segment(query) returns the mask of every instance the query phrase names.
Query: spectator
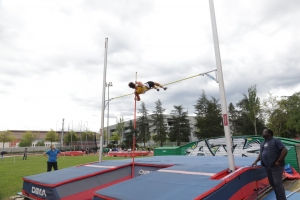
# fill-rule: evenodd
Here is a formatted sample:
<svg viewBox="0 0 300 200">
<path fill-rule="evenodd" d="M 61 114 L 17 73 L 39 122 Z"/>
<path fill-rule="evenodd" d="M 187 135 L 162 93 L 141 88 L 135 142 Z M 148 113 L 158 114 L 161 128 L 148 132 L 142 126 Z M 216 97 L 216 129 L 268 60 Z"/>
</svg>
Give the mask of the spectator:
<svg viewBox="0 0 300 200">
<path fill-rule="evenodd" d="M 23 160 L 27 160 L 27 148 L 25 148 L 23 155 Z"/>
<path fill-rule="evenodd" d="M 53 144 L 52 146 L 51 144 L 50 148 L 52 148 L 43 154 L 43 155 L 48 158 L 47 165 L 47 172 L 50 172 L 52 169 L 53 166 L 54 170 L 58 170 L 57 159 L 60 157 L 61 153 L 60 155 L 60 150 L 56 149 Z"/>
<path fill-rule="evenodd" d="M 4 154 L 7 152 L 4 150 L 2 151 L 1 152 L 1 159 L 4 160 Z"/>
<path fill-rule="evenodd" d="M 278 139 L 273 138 L 273 131 L 269 129 L 265 129 L 262 135 L 265 140 L 261 142 L 260 149 L 260 153 L 257 158 L 252 165 L 252 166 L 256 166 L 258 161 L 261 160 L 261 165 L 265 168 L 269 182 L 273 189 L 276 195 L 276 199 L 279 200 L 286 200 L 285 190 L 283 185 L 282 178 L 285 162 L 284 160 L 286 155 L 287 155 L 288 151 L 282 142 Z"/>
</svg>

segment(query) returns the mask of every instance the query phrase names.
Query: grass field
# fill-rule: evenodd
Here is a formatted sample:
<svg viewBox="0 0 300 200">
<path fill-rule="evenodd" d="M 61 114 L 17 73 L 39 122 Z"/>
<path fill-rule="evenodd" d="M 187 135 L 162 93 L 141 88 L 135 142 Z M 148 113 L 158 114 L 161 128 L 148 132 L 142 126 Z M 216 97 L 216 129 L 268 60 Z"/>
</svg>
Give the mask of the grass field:
<svg viewBox="0 0 300 200">
<path fill-rule="evenodd" d="M 46 172 L 47 162 L 46 156 L 38 155 L 28 155 L 27 160 L 22 160 L 22 156 L 9 157 L 5 157 L 4 160 L 0 160 L 0 200 L 4 200 L 11 196 L 15 196 L 17 192 L 22 192 L 23 182 L 22 177 L 37 174 Z M 97 154 L 95 155 L 92 154 L 84 156 L 63 156 L 58 159 L 58 169 L 60 169 L 78 165 L 87 163 L 92 162 L 99 161 L 99 155 Z M 103 157 L 103 160 L 108 160 L 125 159 L 124 157 Z"/>
</svg>

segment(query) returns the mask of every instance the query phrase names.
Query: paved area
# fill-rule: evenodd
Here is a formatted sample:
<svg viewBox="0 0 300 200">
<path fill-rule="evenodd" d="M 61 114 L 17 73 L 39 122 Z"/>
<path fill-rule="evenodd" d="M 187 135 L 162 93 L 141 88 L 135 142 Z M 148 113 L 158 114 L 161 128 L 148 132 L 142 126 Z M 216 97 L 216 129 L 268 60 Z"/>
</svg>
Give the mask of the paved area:
<svg viewBox="0 0 300 200">
<path fill-rule="evenodd" d="M 284 186 L 287 191 L 293 192 L 299 188 L 300 188 L 300 180 L 284 180 Z M 257 200 L 263 200 L 270 192 L 270 191 L 268 192 L 260 198 Z M 296 192 L 299 193 L 300 193 L 300 189 L 299 191 Z"/>
</svg>

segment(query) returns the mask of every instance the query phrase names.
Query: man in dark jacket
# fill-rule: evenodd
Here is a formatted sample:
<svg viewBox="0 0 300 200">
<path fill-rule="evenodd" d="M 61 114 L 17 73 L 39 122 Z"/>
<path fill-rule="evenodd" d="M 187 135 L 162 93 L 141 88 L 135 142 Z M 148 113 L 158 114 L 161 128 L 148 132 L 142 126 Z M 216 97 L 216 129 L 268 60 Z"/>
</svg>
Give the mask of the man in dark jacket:
<svg viewBox="0 0 300 200">
<path fill-rule="evenodd" d="M 1 152 L 1 157 L 3 161 L 4 159 L 4 154 L 6 154 L 6 151 L 4 150 L 2 151 Z"/>
<path fill-rule="evenodd" d="M 260 148 L 260 153 L 259 155 L 252 165 L 252 166 L 256 166 L 258 161 L 261 160 L 261 165 L 265 168 L 269 182 L 273 189 L 276 195 L 276 199 L 279 200 L 286 200 L 285 191 L 282 180 L 283 170 L 284 172 L 284 166 L 285 164 L 284 159 L 288 152 L 286 148 L 280 140 L 278 139 L 273 138 L 273 131 L 269 129 L 265 129 L 262 135 L 265 140 L 261 143 Z"/>
</svg>

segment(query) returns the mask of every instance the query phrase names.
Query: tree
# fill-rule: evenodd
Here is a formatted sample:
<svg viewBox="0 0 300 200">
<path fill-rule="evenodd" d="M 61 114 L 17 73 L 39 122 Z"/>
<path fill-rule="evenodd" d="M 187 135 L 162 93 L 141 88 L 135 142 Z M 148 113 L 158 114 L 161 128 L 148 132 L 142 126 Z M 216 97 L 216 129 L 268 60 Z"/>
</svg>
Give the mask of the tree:
<svg viewBox="0 0 300 200">
<path fill-rule="evenodd" d="M 7 130 L 7 131 L 0 132 L 0 142 L 4 143 L 3 144 L 3 147 L 1 148 L 4 148 L 4 144 L 7 142 L 11 142 L 15 139 L 11 131 Z"/>
<path fill-rule="evenodd" d="M 93 140 L 94 136 L 93 132 L 88 130 L 86 130 L 86 131 L 82 133 L 83 140 L 84 139 L 86 140 L 89 141 Z"/>
<path fill-rule="evenodd" d="M 245 112 L 239 111 L 238 110 L 238 115 L 237 119 L 233 121 L 235 123 L 236 135 L 253 135 L 253 132 L 254 128 L 253 124 L 248 117 Z M 265 128 L 265 126 L 264 122 L 262 118 L 258 118 L 257 121 L 256 125 L 257 129 L 258 132 L 262 133 Z"/>
<path fill-rule="evenodd" d="M 280 109 L 277 109 L 273 111 L 269 117 L 267 126 L 274 131 L 274 136 L 281 136 L 285 137 L 286 136 L 285 133 L 288 132 L 288 123 L 287 125 L 288 120 L 288 116 L 286 112 L 284 110 Z"/>
<path fill-rule="evenodd" d="M 117 123 L 115 132 L 120 136 L 121 140 L 124 140 L 123 139 L 123 134 L 125 122 L 124 123 L 124 118 L 121 116 L 118 121 L 118 117 L 116 120 Z M 120 141 L 122 142 L 124 141 L 122 141 Z"/>
<path fill-rule="evenodd" d="M 222 136 L 224 135 L 224 129 L 222 125 L 221 106 L 218 102 L 213 96 L 211 100 L 207 99 L 206 95 L 204 91 L 202 91 L 202 93 L 197 101 L 196 105 L 195 106 L 194 104 L 196 117 L 195 118 L 196 122 L 194 126 L 195 126 L 195 136 L 199 139 Z"/>
<path fill-rule="evenodd" d="M 300 132 L 300 99 L 300 92 L 296 92 L 298 93 L 294 93 L 292 96 L 288 97 L 286 101 L 283 101 L 286 111 L 288 116 L 287 123 L 288 128 L 294 130 L 298 133 Z"/>
<path fill-rule="evenodd" d="M 118 144 L 119 139 L 120 141 L 120 137 L 118 133 L 117 132 L 113 132 L 111 137 L 109 138 L 112 142 L 113 140 L 115 144 L 117 143 Z"/>
<path fill-rule="evenodd" d="M 285 136 L 285 134 L 288 130 L 287 126 L 287 122 L 288 118 L 287 113 L 285 109 L 285 100 L 280 100 L 275 96 L 274 96 L 270 93 L 269 92 L 269 97 L 265 100 L 263 101 L 262 105 L 262 109 L 268 121 L 267 126 L 274 131 L 274 136 Z"/>
<path fill-rule="evenodd" d="M 40 141 L 36 143 L 36 146 L 45 146 L 45 145 L 44 141 Z"/>
<path fill-rule="evenodd" d="M 237 111 L 232 103 L 230 103 L 228 109 L 229 116 L 230 128 L 232 135 L 236 135 L 238 134 L 236 121 L 238 117 L 238 113 L 239 115 L 238 111 Z"/>
<path fill-rule="evenodd" d="M 149 123 L 150 123 L 150 120 L 148 118 L 148 110 L 147 110 L 145 105 L 143 101 L 141 104 L 141 108 L 139 110 L 138 108 L 138 113 L 141 113 L 141 116 L 138 118 L 137 123 L 137 130 L 139 134 L 137 135 L 137 139 L 139 142 L 143 142 L 144 146 L 144 148 L 146 147 L 145 143 L 151 139 Z"/>
<path fill-rule="evenodd" d="M 248 90 L 248 96 L 245 94 L 243 94 L 244 98 L 239 102 L 238 101 L 238 105 L 242 108 L 244 113 L 245 113 L 252 123 L 254 127 L 254 131 L 256 136 L 257 134 L 257 119 L 260 115 L 261 113 L 260 100 L 257 96 L 256 84 L 255 86 L 251 86 Z"/>
<path fill-rule="evenodd" d="M 27 147 L 31 146 L 31 145 L 30 141 L 27 141 L 23 139 L 22 138 L 18 145 L 20 147 Z"/>
<path fill-rule="evenodd" d="M 108 137 L 107 132 L 108 131 L 104 130 L 103 135 L 103 140 L 104 144 L 108 145 L 106 144 Z M 94 137 L 95 137 L 95 136 L 94 135 Z M 96 144 L 96 143 L 95 142 L 95 144 Z"/>
<path fill-rule="evenodd" d="M 30 131 L 26 131 L 24 135 L 23 135 L 21 140 L 19 144 L 20 147 L 27 147 L 32 146 L 33 141 L 37 140 L 39 136 L 39 133 L 34 133 Z"/>
<path fill-rule="evenodd" d="M 160 100 L 158 99 L 159 100 L 154 103 L 156 104 L 155 109 L 153 112 L 152 119 L 152 123 L 153 131 L 157 134 L 153 136 L 153 140 L 156 142 L 159 142 L 161 147 L 163 146 L 163 141 L 164 143 L 167 139 L 167 128 L 165 124 L 164 123 L 164 117 L 163 112 L 164 114 L 165 109 L 162 108 L 162 104 Z"/>
<path fill-rule="evenodd" d="M 189 138 L 191 130 L 189 122 L 188 118 L 187 120 L 188 115 L 188 111 L 184 112 L 183 109 L 182 105 L 178 106 L 174 105 L 174 110 L 171 111 L 172 121 L 172 122 L 169 134 L 168 135 L 171 142 L 175 141 L 177 142 L 177 146 L 180 146 L 180 142 L 189 142 Z"/>
<path fill-rule="evenodd" d="M 133 148 L 133 137 L 134 133 L 135 129 L 134 131 L 133 121 L 131 119 L 129 122 L 128 128 L 125 132 L 124 142 L 122 142 L 126 144 L 124 145 L 129 148 Z"/>
<path fill-rule="evenodd" d="M 53 130 L 52 129 L 48 132 L 47 133 L 45 139 L 45 141 L 50 141 L 50 142 L 52 146 L 52 142 L 58 141 L 59 137 L 57 133 Z"/>
<path fill-rule="evenodd" d="M 69 144 L 75 142 L 79 140 L 79 138 L 77 134 L 77 133 L 72 130 L 73 131 L 68 131 L 64 137 L 64 140 L 66 144 Z M 55 134 L 51 133 L 51 136 L 55 137 L 54 136 Z M 58 134 L 57 136 L 57 141 L 58 139 Z M 51 139 L 51 138 L 52 137 L 48 138 Z M 56 139 L 52 140 L 55 141 L 55 140 Z M 50 139 L 49 141 L 51 141 Z"/>
</svg>

